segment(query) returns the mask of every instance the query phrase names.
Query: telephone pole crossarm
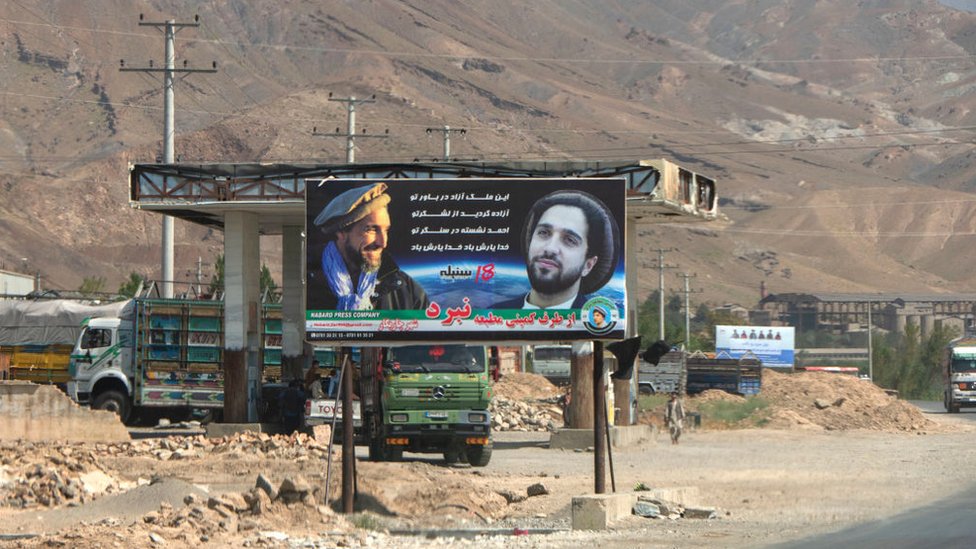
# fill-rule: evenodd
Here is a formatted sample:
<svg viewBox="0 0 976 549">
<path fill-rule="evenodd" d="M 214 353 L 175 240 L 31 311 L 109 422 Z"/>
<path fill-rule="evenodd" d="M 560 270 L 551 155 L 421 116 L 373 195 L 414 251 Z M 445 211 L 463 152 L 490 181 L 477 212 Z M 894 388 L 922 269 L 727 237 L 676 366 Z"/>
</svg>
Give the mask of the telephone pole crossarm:
<svg viewBox="0 0 976 549">
<path fill-rule="evenodd" d="M 359 134 L 356 133 L 356 105 L 362 103 L 375 103 L 375 95 L 369 98 L 364 99 L 353 96 L 346 98 L 333 97 L 331 92 L 329 94 L 328 101 L 345 103 L 347 111 L 347 129 L 344 135 L 337 126 L 335 133 L 322 133 L 317 131 L 317 128 L 313 127 L 312 135 L 318 137 L 331 137 L 336 138 L 340 137 L 346 139 L 346 162 L 350 164 L 355 163 L 355 139 L 362 138 L 389 138 L 389 129 L 385 130 L 383 134 L 368 134 L 365 129 Z"/>
<path fill-rule="evenodd" d="M 151 26 L 162 30 L 165 37 L 164 65 L 156 68 L 151 60 L 147 67 L 127 67 L 124 59 L 120 60 L 120 72 L 163 73 L 164 109 L 163 150 L 163 162 L 172 165 L 175 161 L 175 124 L 174 73 L 217 73 L 217 61 L 212 61 L 212 68 L 191 68 L 185 60 L 182 67 L 177 67 L 175 61 L 175 33 L 186 27 L 199 27 L 199 16 L 195 16 L 193 22 L 178 22 L 171 20 L 160 22 L 146 22 L 141 13 L 139 26 Z M 175 219 L 165 214 L 162 221 L 162 256 L 161 261 L 162 297 L 173 298 L 175 244 Z"/>
<path fill-rule="evenodd" d="M 448 125 L 446 125 L 441 128 L 426 128 L 427 135 L 431 135 L 435 132 L 441 132 L 443 135 L 443 161 L 450 161 L 450 136 L 454 134 L 462 136 L 466 136 L 467 130 L 463 128 L 452 128 Z"/>
</svg>

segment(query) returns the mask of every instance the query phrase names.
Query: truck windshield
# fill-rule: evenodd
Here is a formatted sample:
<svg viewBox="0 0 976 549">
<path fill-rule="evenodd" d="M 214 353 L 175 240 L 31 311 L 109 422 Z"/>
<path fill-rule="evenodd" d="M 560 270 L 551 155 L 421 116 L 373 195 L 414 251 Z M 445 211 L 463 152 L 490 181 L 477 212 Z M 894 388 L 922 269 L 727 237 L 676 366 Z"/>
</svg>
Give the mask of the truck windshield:
<svg viewBox="0 0 976 549">
<path fill-rule="evenodd" d="M 976 371 L 976 356 L 967 356 L 965 357 L 953 356 L 951 366 L 952 372 L 969 372 Z"/>
<path fill-rule="evenodd" d="M 484 348 L 459 345 L 446 345 L 442 346 L 409 346 L 390 349 L 389 360 L 399 364 L 400 372 L 411 373 L 421 372 L 428 373 L 434 372 L 447 373 L 475 373 L 484 371 Z"/>
<path fill-rule="evenodd" d="M 564 361 L 569 362 L 571 359 L 571 347 L 536 347 L 534 351 L 535 360 L 540 361 Z"/>
<path fill-rule="evenodd" d="M 107 347 L 111 345 L 111 331 L 107 329 L 95 328 L 86 327 L 84 335 L 81 338 L 81 349 L 91 349 Z"/>
</svg>

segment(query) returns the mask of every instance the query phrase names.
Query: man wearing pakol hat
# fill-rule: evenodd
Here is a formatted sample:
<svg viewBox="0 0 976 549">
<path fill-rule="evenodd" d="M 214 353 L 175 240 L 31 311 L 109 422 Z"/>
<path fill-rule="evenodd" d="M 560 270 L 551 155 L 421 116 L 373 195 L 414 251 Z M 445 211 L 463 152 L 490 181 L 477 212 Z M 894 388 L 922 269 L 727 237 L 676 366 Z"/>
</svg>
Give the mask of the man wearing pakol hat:
<svg viewBox="0 0 976 549">
<path fill-rule="evenodd" d="M 616 221 L 607 206 L 596 197 L 583 191 L 567 190 L 550 193 L 536 202 L 529 212 L 523 229 L 521 243 L 531 290 L 526 294 L 494 304 L 493 309 L 581 308 L 589 295 L 604 286 L 612 277 L 620 256 L 619 231 Z"/>
<path fill-rule="evenodd" d="M 602 328 L 606 325 L 609 312 L 605 305 L 597 305 L 592 308 L 591 314 L 593 327 Z"/>
<path fill-rule="evenodd" d="M 313 221 L 328 241 L 321 256 L 321 270 L 309 269 L 308 308 L 317 310 L 422 309 L 429 305 L 429 299 L 423 288 L 408 275 L 400 270 L 386 249 L 391 222 L 387 206 L 391 199 L 385 183 L 375 183 L 347 190 L 328 203 Z"/>
</svg>

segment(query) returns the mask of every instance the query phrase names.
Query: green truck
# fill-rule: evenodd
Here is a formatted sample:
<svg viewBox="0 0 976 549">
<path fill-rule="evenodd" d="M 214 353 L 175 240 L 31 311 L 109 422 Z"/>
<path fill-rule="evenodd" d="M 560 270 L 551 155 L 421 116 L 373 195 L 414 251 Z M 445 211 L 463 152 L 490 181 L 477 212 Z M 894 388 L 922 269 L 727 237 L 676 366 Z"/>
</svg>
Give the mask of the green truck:
<svg viewBox="0 0 976 549">
<path fill-rule="evenodd" d="M 137 298 L 128 301 L 116 316 L 93 318 L 85 322 L 72 351 L 69 370 L 68 394 L 79 404 L 114 411 L 126 422 L 135 410 L 144 408 L 175 411 L 206 410 L 223 411 L 223 350 L 224 326 L 223 303 L 219 301 Z M 279 304 L 262 304 L 260 350 L 263 380 L 267 383 L 278 382 L 281 376 L 281 309 Z"/>
<path fill-rule="evenodd" d="M 357 375 L 358 396 L 361 408 L 362 427 L 358 432 L 358 443 L 368 445 L 370 460 L 400 460 L 404 451 L 442 454 L 448 463 L 466 461 L 477 468 L 489 464 L 492 450 L 491 420 L 488 408 L 492 395 L 489 352 L 484 346 L 450 345 L 415 345 L 398 347 L 362 349 Z"/>
</svg>

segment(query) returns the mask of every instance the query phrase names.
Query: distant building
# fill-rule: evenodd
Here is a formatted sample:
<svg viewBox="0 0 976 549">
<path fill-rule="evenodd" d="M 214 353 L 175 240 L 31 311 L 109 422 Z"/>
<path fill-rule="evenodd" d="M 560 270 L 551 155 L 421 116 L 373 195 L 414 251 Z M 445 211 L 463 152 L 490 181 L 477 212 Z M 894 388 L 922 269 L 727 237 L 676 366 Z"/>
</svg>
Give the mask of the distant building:
<svg viewBox="0 0 976 549">
<path fill-rule="evenodd" d="M 771 294 L 760 300 L 758 309 L 769 313 L 770 320 L 769 325 L 787 325 L 796 327 L 798 334 L 809 330 L 826 331 L 837 334 L 867 330 L 869 313 L 873 327 L 901 333 L 909 323 L 918 326 L 922 335 L 928 334 L 936 327 L 956 327 L 960 334 L 972 331 L 976 322 L 976 294 L 862 294 L 816 293 L 807 294 L 786 293 L 782 294 Z"/>
<path fill-rule="evenodd" d="M 20 297 L 25 296 L 35 290 L 35 276 L 3 270 L 0 270 L 0 296 L 15 297 Z"/>
<path fill-rule="evenodd" d="M 731 303 L 727 303 L 720 306 L 715 307 L 711 309 L 713 313 L 726 313 L 745 322 L 749 322 L 749 311 L 747 308 L 737 304 Z"/>
</svg>

